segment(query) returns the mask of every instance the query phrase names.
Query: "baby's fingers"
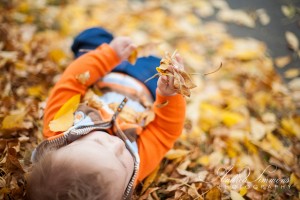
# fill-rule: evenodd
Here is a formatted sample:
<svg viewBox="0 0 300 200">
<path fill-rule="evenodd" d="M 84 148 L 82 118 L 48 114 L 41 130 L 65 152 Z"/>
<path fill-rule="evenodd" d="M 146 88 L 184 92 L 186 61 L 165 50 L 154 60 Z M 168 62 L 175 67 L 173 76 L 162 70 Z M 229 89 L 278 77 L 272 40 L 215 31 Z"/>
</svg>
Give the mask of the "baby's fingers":
<svg viewBox="0 0 300 200">
<path fill-rule="evenodd" d="M 124 59 L 128 59 L 128 58 L 131 54 L 136 48 L 137 47 L 133 44 L 128 45 L 124 50 L 123 53 Z"/>
</svg>

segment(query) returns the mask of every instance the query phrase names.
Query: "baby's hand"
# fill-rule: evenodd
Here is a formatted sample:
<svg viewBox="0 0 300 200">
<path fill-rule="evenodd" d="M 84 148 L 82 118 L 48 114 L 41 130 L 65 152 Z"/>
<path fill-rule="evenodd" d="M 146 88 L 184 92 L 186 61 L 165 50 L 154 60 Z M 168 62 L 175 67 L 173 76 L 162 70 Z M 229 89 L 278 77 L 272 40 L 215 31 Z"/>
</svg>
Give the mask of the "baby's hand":
<svg viewBox="0 0 300 200">
<path fill-rule="evenodd" d="M 158 93 L 162 95 L 163 96 L 172 96 L 177 94 L 177 90 L 174 86 L 174 77 L 169 75 L 163 75 L 159 77 L 158 82 Z M 176 60 L 178 63 L 178 65 L 174 66 L 170 66 L 168 67 L 168 71 L 172 72 L 173 71 L 182 70 L 184 69 L 180 69 L 176 68 L 179 67 L 183 68 L 183 63 L 182 59 L 179 54 L 176 54 Z"/>
<path fill-rule="evenodd" d="M 127 60 L 130 55 L 131 55 L 132 51 L 136 49 L 136 46 L 134 45 L 132 40 L 128 37 L 117 37 L 111 41 L 109 45 L 114 49 L 119 57 L 122 61 Z"/>
</svg>

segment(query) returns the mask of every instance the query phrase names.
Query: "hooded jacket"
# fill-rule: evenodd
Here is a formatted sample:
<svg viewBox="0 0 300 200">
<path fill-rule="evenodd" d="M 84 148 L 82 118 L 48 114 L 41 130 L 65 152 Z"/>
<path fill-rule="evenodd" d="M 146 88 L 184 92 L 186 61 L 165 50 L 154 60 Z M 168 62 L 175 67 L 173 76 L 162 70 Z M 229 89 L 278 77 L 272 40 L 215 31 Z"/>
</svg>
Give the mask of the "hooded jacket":
<svg viewBox="0 0 300 200">
<path fill-rule="evenodd" d="M 155 119 L 146 126 L 124 120 L 116 119 L 118 126 L 116 128 L 113 124 L 111 134 L 115 134 L 120 137 L 115 131 L 120 128 L 125 134 L 127 131 L 127 137 L 133 136 L 137 147 L 140 160 L 136 183 L 141 181 L 157 167 L 168 150 L 173 147 L 175 141 L 180 135 L 183 128 L 185 117 L 185 109 L 186 103 L 184 97 L 178 94 L 173 96 L 162 96 L 156 90 L 156 98 L 151 109 L 155 112 Z M 70 64 L 52 90 L 48 99 L 44 114 L 44 125 L 43 134 L 45 139 L 54 138 L 63 133 L 60 132 L 54 132 L 49 129 L 49 124 L 58 110 L 73 96 L 79 94 L 83 97 L 86 93 L 89 87 L 96 84 L 102 84 L 102 89 L 106 84 L 100 81 L 104 77 L 116 66 L 120 63 L 120 59 L 114 50 L 107 44 L 103 44 L 96 49 L 89 52 L 75 60 Z M 114 116 L 109 110 L 104 108 L 98 109 L 88 109 L 81 105 L 78 110 L 82 112 L 87 116 L 91 113 L 97 113 L 92 115 L 104 122 L 111 121 Z M 88 72 L 90 76 L 85 83 L 78 81 L 78 75 Z M 145 87 L 142 92 L 137 92 L 131 89 L 129 90 L 137 97 L 145 97 L 148 92 Z M 110 84 L 115 86 L 110 88 L 118 88 L 118 84 Z M 168 101 L 167 105 L 162 107 L 157 105 L 165 104 Z M 122 91 L 117 91 L 117 93 L 122 93 Z M 118 100 L 117 104 L 122 103 Z"/>
</svg>

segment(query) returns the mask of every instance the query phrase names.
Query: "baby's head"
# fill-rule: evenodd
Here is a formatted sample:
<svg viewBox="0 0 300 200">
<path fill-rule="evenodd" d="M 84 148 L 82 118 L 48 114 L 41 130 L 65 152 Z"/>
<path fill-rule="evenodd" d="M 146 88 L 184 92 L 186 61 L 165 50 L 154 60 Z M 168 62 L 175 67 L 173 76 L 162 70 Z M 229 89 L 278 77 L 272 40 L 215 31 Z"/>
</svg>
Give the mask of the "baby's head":
<svg viewBox="0 0 300 200">
<path fill-rule="evenodd" d="M 28 195 L 30 199 L 44 199 L 42 200 L 59 199 L 67 200 L 70 199 L 83 199 L 87 200 L 106 199 L 121 199 L 129 182 L 134 170 L 134 162 L 130 153 L 126 148 L 124 142 L 119 138 L 103 132 L 96 131 L 86 135 L 66 146 L 54 151 L 49 152 L 34 165 L 32 172 L 29 177 L 28 184 Z"/>
</svg>

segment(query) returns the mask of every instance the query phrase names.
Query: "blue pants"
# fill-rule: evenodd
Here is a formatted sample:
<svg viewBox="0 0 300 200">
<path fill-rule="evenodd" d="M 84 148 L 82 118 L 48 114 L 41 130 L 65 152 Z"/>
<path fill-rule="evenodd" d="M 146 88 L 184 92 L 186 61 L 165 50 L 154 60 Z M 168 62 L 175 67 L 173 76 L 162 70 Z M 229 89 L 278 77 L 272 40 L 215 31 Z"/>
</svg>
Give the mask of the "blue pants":
<svg viewBox="0 0 300 200">
<path fill-rule="evenodd" d="M 124 61 L 111 71 L 115 72 L 119 72 L 127 74 L 139 80 L 144 83 L 151 93 L 151 94 L 155 100 L 156 94 L 157 82 L 158 78 L 151 79 L 145 83 L 144 81 L 151 77 L 156 73 L 156 69 L 160 64 L 160 58 L 152 56 L 144 57 L 138 58 L 134 66 L 128 62 Z M 104 43 L 110 43 L 113 39 L 113 35 L 104 29 L 99 27 L 95 27 L 93 28 L 87 29 L 82 32 L 76 37 L 75 36 L 74 42 L 71 48 L 76 58 L 84 54 L 85 52 L 78 51 L 81 49 L 95 49 L 100 45 Z"/>
</svg>

